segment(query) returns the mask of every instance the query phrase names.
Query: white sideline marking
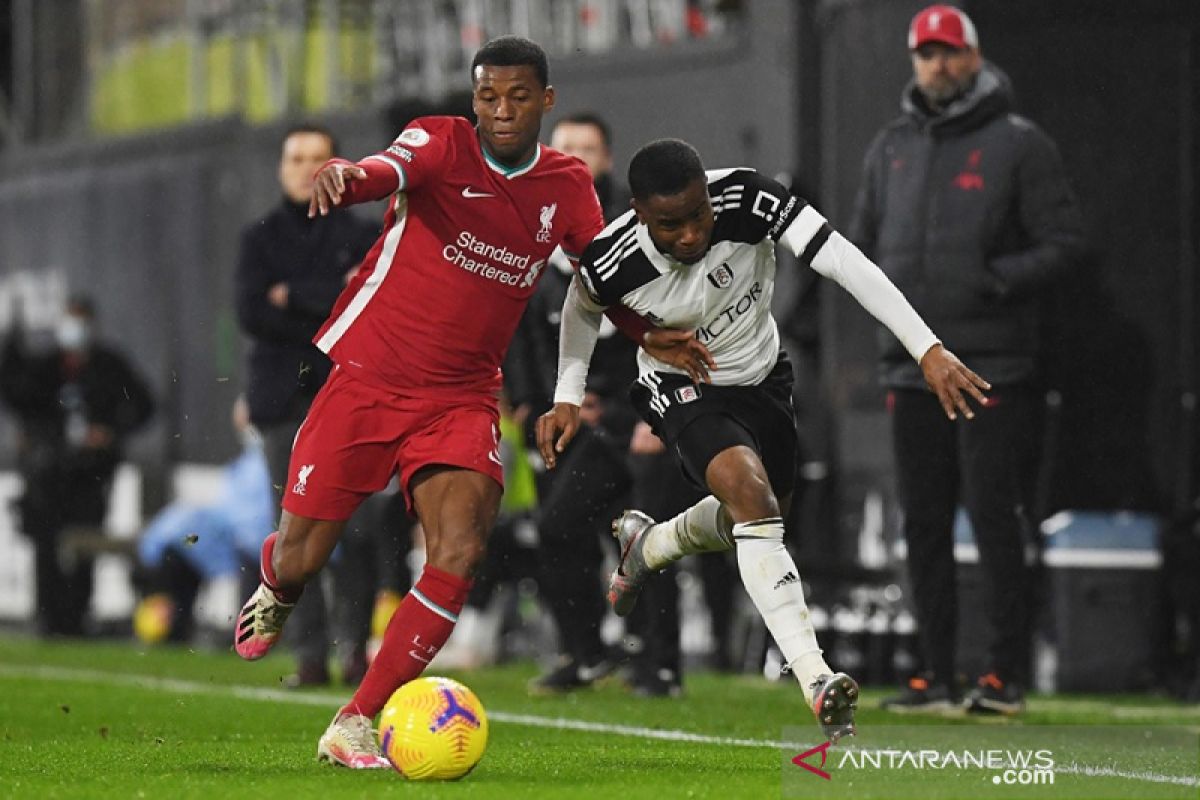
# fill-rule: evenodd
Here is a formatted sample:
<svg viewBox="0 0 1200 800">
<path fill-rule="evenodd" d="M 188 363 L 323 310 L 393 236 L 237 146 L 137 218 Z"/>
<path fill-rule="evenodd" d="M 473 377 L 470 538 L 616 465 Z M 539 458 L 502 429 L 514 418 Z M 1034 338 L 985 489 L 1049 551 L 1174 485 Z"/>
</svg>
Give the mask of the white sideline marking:
<svg viewBox="0 0 1200 800">
<path fill-rule="evenodd" d="M 62 667 L 0 664 L 0 677 L 29 678 L 67 682 L 88 682 L 178 693 L 227 697 L 249 700 L 300 705 L 327 706 L 340 704 L 345 697 L 326 693 L 302 693 L 249 686 L 209 684 L 193 681 Z M 532 727 L 580 731 L 637 738 L 715 745 L 788 750 L 807 749 L 811 744 L 770 740 L 723 737 L 677 730 L 648 728 L 488 710 L 488 720 Z M 1200 787 L 1200 777 L 1168 775 L 1150 772 L 1122 770 L 1071 763 L 1055 766 L 1055 772 L 1093 777 L 1113 777 L 1152 783 Z"/>
<path fill-rule="evenodd" d="M 298 692 L 248 686 L 209 684 L 194 681 L 114 673 L 105 671 L 46 666 L 21 666 L 0 663 L 0 677 L 32 678 L 45 680 L 90 682 L 178 693 L 230 697 L 248 700 L 304 705 L 335 706 L 343 704 L 346 696 L 326 693 Z M 804 743 L 724 737 L 680 731 L 592 722 L 565 718 L 555 718 L 488 710 L 488 720 L 518 725 L 565 730 L 573 730 L 650 739 L 743 747 L 781 749 L 807 749 L 812 743 Z"/>
<path fill-rule="evenodd" d="M 1163 783 L 1194 787 L 1200 786 L 1200 778 L 1185 776 L 1174 776 L 1148 772 L 1116 770 L 1112 768 L 1081 765 L 1073 762 L 1066 765 L 1055 765 L 1054 773 L 1080 775 L 1090 777 L 1116 777 L 1155 783 Z"/>
</svg>

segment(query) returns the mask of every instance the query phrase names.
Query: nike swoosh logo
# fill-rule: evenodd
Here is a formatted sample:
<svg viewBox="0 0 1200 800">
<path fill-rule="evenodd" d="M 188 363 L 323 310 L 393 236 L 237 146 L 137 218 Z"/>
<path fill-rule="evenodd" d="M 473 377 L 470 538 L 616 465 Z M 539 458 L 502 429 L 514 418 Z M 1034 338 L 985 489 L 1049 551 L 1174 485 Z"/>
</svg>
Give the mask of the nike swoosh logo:
<svg viewBox="0 0 1200 800">
<path fill-rule="evenodd" d="M 473 191 L 470 187 L 464 187 L 462 191 L 462 196 L 469 199 L 476 198 L 490 198 L 495 196 L 493 194 Z"/>
<path fill-rule="evenodd" d="M 430 664 L 432 659 L 427 659 L 420 655 L 414 650 L 410 650 L 409 655 L 411 657 L 426 664 Z"/>
</svg>

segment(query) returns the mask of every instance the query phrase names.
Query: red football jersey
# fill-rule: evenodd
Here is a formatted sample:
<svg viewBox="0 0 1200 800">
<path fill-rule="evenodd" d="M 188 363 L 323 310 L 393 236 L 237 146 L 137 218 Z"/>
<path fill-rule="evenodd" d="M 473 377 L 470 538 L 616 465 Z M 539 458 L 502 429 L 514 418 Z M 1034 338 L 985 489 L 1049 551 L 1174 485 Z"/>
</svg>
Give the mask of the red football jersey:
<svg viewBox="0 0 1200 800">
<path fill-rule="evenodd" d="M 540 145 L 528 163 L 511 169 L 485 156 L 473 125 L 461 117 L 424 117 L 413 121 L 388 149 L 358 162 L 369 173 L 366 180 L 348 182 L 343 205 L 392 195 L 381 235 L 313 341 L 350 375 L 380 387 L 408 394 L 494 393 L 500 389 L 500 366 L 523 311 L 552 252 L 559 244 L 574 259 L 605 225 L 588 169 L 581 161 Z"/>
</svg>

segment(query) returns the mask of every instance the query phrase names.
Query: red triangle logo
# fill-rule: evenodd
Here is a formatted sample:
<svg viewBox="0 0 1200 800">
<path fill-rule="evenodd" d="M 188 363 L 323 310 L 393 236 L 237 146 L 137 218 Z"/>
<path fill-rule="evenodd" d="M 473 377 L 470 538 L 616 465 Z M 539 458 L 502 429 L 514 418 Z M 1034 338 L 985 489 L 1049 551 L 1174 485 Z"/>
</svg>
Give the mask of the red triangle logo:
<svg viewBox="0 0 1200 800">
<path fill-rule="evenodd" d="M 823 770 L 806 762 L 805 759 L 815 754 L 820 753 L 820 768 L 825 765 L 827 757 L 827 751 L 831 744 L 827 741 L 796 756 L 792 759 L 792 763 L 826 780 L 831 780 L 831 775 Z"/>
</svg>

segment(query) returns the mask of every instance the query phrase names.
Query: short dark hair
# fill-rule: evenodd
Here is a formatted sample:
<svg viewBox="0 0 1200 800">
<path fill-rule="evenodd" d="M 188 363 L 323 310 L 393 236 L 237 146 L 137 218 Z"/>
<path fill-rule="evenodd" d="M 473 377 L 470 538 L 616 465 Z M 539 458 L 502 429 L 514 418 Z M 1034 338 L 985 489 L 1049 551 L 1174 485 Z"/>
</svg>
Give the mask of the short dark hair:
<svg viewBox="0 0 1200 800">
<path fill-rule="evenodd" d="M 531 40 L 516 35 L 507 35 L 492 39 L 481 47 L 472 60 L 471 69 L 471 78 L 473 84 L 477 66 L 532 66 L 543 88 L 549 87 L 549 69 L 547 56 L 542 47 Z"/>
<path fill-rule="evenodd" d="M 637 151 L 630 163 L 628 170 L 628 181 L 633 198 L 642 200 L 654 195 L 674 195 L 682 191 L 697 178 L 704 179 L 705 173 L 698 151 L 688 143 L 678 139 L 660 139 L 647 144 Z"/>
<path fill-rule="evenodd" d="M 606 148 L 611 149 L 612 140 L 609 125 L 598 115 L 589 111 L 582 111 L 564 116 L 554 123 L 554 127 L 564 124 L 589 125 L 596 128 L 600 133 Z"/>
<path fill-rule="evenodd" d="M 287 128 L 279 143 L 281 151 L 286 143 L 292 136 L 302 134 L 314 134 L 321 135 L 327 138 L 330 144 L 331 151 L 334 155 L 338 152 L 338 142 L 331 130 L 324 126 L 317 123 L 309 122 L 300 122 L 292 125 Z"/>
</svg>

